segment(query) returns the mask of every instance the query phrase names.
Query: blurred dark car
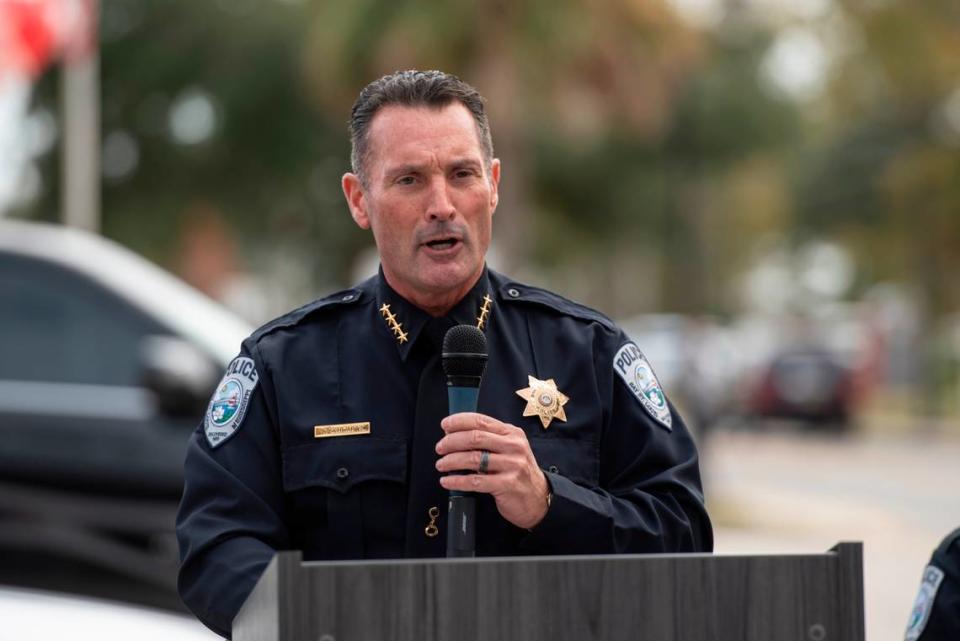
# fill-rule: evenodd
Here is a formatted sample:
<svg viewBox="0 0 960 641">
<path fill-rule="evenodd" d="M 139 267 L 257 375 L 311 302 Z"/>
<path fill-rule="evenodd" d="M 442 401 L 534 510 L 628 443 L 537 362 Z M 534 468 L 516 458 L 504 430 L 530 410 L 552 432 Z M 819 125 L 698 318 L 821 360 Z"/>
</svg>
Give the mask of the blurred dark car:
<svg viewBox="0 0 960 641">
<path fill-rule="evenodd" d="M 761 372 L 748 392 L 746 406 L 748 415 L 763 418 L 781 418 L 798 420 L 828 429 L 844 431 L 850 427 L 855 400 L 854 372 L 835 355 L 824 349 L 816 347 L 800 347 L 778 353 Z"/>
<path fill-rule="evenodd" d="M 188 436 L 196 426 L 219 376 L 251 328 L 223 308 L 141 257 L 99 236 L 55 226 L 0 220 L 0 557 L 0 581 L 46 585 L 34 560 L 22 560 L 25 554 L 107 570 L 171 591 L 177 562 L 172 523 L 182 487 L 182 464 Z"/>
</svg>

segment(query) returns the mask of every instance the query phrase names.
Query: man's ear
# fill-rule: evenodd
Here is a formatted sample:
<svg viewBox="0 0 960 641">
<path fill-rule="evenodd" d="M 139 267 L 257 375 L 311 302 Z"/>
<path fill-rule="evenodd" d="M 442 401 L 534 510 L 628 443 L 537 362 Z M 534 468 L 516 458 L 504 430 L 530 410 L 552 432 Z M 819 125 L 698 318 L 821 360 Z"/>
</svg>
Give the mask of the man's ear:
<svg viewBox="0 0 960 641">
<path fill-rule="evenodd" d="M 358 226 L 363 229 L 370 229 L 370 222 L 366 207 L 364 188 L 359 177 L 355 174 L 347 172 L 343 176 L 341 182 L 342 189 L 353 219 Z"/>
<path fill-rule="evenodd" d="M 499 159 L 496 158 L 492 160 L 490 170 L 491 196 L 491 213 L 495 212 L 499 201 L 498 189 L 501 173 L 501 163 Z"/>
</svg>

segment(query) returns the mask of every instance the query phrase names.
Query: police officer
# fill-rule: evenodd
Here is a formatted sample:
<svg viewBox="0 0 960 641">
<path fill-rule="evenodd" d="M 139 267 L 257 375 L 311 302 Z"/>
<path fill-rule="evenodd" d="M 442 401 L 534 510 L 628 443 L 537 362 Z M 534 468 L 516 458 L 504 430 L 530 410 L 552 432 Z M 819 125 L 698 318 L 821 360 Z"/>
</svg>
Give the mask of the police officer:
<svg viewBox="0 0 960 641">
<path fill-rule="evenodd" d="M 923 574 L 920 588 L 911 612 L 904 641 L 955 641 L 960 639 L 960 527 L 948 535 L 934 552 L 930 561 Z"/>
<path fill-rule="evenodd" d="M 189 444 L 184 493 L 176 524 L 181 553 L 179 588 L 183 600 L 206 625 L 227 636 L 234 616 L 276 550 L 301 548 L 305 559 L 444 557 L 446 496 L 450 489 L 477 492 L 477 555 L 495 555 L 711 551 L 712 529 L 704 507 L 696 448 L 687 429 L 668 401 L 642 351 L 605 316 L 547 291 L 516 282 L 485 267 L 500 177 L 482 97 L 472 87 L 443 72 L 405 71 L 381 78 L 362 90 L 351 115 L 352 169 L 341 182 L 355 224 L 371 230 L 381 259 L 379 274 L 355 287 L 313 302 L 260 328 L 245 341 L 214 394 L 204 420 Z M 439 356 L 444 333 L 455 324 L 472 323 L 486 333 L 489 357 L 476 412 L 447 416 L 445 385 Z"/>
</svg>

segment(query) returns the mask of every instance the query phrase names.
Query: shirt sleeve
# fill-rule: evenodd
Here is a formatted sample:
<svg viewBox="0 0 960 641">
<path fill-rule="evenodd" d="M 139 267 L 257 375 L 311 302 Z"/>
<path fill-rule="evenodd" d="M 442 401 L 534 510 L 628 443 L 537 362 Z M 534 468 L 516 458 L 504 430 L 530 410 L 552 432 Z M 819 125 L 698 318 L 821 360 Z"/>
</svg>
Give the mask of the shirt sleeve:
<svg viewBox="0 0 960 641">
<path fill-rule="evenodd" d="M 191 436 L 185 462 L 185 483 L 176 523 L 181 562 L 178 579 L 178 590 L 183 601 L 203 623 L 219 634 L 230 638 L 233 619 L 276 551 L 289 548 L 289 537 L 283 518 L 283 492 L 278 438 L 271 415 L 269 401 L 273 393 L 268 374 L 254 345 L 245 344 L 239 357 L 231 364 L 253 360 L 257 381 L 243 404 L 242 393 L 238 411 L 241 415 L 231 434 L 211 445 L 207 429 L 216 404 L 212 401 L 204 421 Z M 229 402 L 229 368 L 213 399 L 226 396 Z M 223 423 L 223 413 L 217 416 Z"/>
<path fill-rule="evenodd" d="M 943 641 L 960 639 L 960 529 L 957 529 L 945 538 L 933 555 L 925 571 L 919 594 L 911 615 L 905 639 L 909 641 Z M 937 572 L 933 576 L 934 580 L 929 579 L 932 572 Z"/>
<path fill-rule="evenodd" d="M 577 483 L 559 473 L 544 471 L 553 495 L 546 517 L 530 532 L 524 543 L 525 548 L 543 554 L 575 554 L 709 552 L 713 547 L 712 527 L 705 508 L 696 444 L 676 409 L 663 397 L 665 407 L 659 414 L 646 408 L 640 397 L 614 370 L 615 354 L 631 341 L 621 332 L 602 335 L 595 353 L 595 366 L 603 407 L 604 422 L 600 431 L 599 457 L 600 469 L 598 487 Z"/>
</svg>

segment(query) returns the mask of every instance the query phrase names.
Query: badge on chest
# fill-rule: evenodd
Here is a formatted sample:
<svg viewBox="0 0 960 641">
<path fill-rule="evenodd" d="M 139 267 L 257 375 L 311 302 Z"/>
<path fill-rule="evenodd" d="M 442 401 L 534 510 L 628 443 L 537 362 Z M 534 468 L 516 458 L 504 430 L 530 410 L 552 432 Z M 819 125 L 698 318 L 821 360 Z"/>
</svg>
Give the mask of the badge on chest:
<svg viewBox="0 0 960 641">
<path fill-rule="evenodd" d="M 558 390 L 556 383 L 553 379 L 540 380 L 528 374 L 528 387 L 516 391 L 517 395 L 526 400 L 527 404 L 523 411 L 523 416 L 538 416 L 544 429 L 548 428 L 553 419 L 566 422 L 567 418 L 565 413 L 564 406 L 570 399 Z"/>
</svg>

